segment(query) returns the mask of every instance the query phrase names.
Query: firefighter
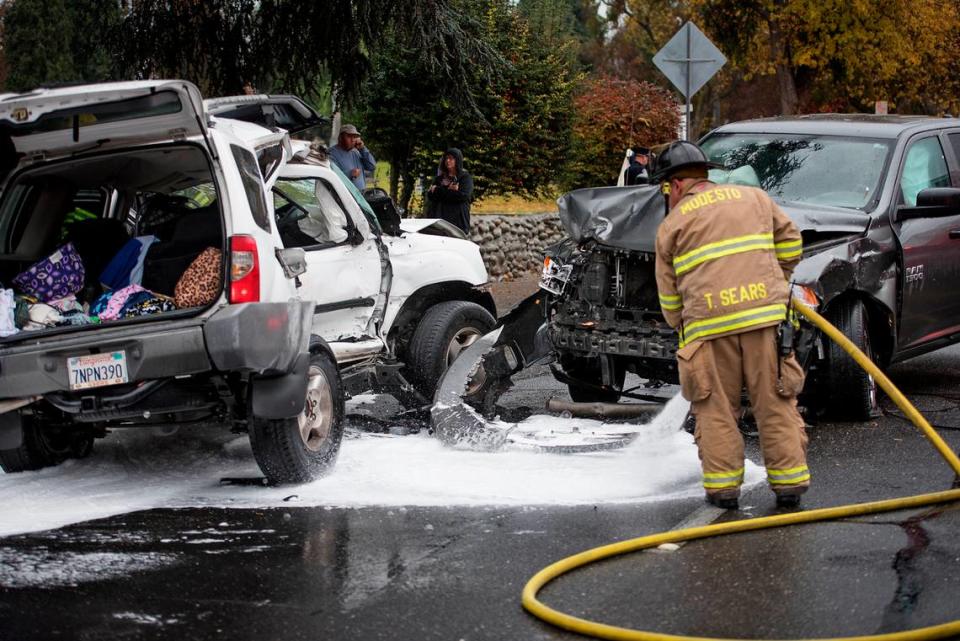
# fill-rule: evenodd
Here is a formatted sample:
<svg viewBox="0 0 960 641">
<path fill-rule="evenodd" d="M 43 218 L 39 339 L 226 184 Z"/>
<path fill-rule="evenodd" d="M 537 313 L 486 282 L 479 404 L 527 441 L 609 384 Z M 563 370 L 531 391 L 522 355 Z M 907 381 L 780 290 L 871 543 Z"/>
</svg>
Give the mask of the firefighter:
<svg viewBox="0 0 960 641">
<path fill-rule="evenodd" d="M 652 180 L 661 182 L 669 202 L 670 212 L 659 228 L 656 240 L 656 277 L 662 311 L 667 322 L 679 332 L 678 366 L 682 393 L 690 402 L 696 420 L 695 437 L 701 461 L 707 501 L 724 509 L 736 509 L 744 473 L 744 443 L 737 422 L 742 390 L 746 388 L 758 426 L 768 480 L 779 508 L 796 508 L 811 479 L 806 463 L 807 438 L 796 400 L 805 376 L 792 351 L 792 345 L 779 340 L 787 317 L 790 277 L 801 256 L 802 244 L 798 228 L 763 190 L 744 186 L 716 184 L 708 180 L 708 167 L 715 167 L 698 146 L 685 140 L 672 143 L 658 158 Z"/>
</svg>

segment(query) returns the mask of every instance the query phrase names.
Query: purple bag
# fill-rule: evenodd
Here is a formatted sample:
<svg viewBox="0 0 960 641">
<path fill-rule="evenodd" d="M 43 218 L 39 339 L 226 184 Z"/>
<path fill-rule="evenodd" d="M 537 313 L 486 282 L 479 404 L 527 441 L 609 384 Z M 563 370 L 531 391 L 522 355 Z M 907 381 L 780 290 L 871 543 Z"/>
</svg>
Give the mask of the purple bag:
<svg viewBox="0 0 960 641">
<path fill-rule="evenodd" d="M 72 243 L 68 243 L 46 258 L 37 262 L 28 269 L 15 277 L 13 281 L 21 293 L 32 296 L 44 302 L 59 299 L 76 293 L 83 288 L 85 275 L 83 263 Z"/>
</svg>

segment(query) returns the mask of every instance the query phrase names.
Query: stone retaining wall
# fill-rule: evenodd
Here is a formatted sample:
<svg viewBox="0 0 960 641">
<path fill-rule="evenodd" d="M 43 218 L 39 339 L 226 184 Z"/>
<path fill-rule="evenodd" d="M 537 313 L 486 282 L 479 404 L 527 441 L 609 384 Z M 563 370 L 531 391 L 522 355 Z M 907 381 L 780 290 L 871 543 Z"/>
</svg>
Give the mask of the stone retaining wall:
<svg viewBox="0 0 960 641">
<path fill-rule="evenodd" d="M 532 272 L 538 272 L 542 269 L 543 248 L 563 238 L 565 234 L 557 214 L 553 213 L 522 215 L 471 215 L 471 239 L 480 246 L 482 256 L 491 279 L 496 280 L 508 280 Z"/>
</svg>

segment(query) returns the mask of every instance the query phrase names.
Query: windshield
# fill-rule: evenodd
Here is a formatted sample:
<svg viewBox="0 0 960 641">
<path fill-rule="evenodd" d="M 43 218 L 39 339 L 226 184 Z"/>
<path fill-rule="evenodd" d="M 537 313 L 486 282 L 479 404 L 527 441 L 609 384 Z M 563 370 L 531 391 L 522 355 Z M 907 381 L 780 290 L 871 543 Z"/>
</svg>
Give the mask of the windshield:
<svg viewBox="0 0 960 641">
<path fill-rule="evenodd" d="M 710 170 L 710 178 L 719 183 L 732 183 L 761 187 L 772 196 L 786 202 L 795 202 L 867 210 L 880 189 L 883 174 L 892 145 L 889 140 L 808 135 L 774 134 L 713 134 L 700 145 L 711 160 L 723 165 L 723 169 Z"/>
</svg>

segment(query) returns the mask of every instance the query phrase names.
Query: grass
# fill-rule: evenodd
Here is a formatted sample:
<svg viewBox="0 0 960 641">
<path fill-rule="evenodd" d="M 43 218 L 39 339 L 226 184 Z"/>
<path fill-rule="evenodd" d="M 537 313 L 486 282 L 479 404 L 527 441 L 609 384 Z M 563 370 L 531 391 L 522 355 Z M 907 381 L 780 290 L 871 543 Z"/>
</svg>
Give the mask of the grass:
<svg viewBox="0 0 960 641">
<path fill-rule="evenodd" d="M 502 195 L 500 196 L 491 196 L 473 202 L 471 206 L 471 214 L 526 214 L 550 212 L 558 211 L 555 198 L 529 198 L 513 195 Z M 389 192 L 390 163 L 378 161 L 372 180 L 368 180 L 367 187 L 379 187 Z M 421 210 L 420 199 L 415 193 L 411 202 L 411 209 L 416 212 Z"/>
<path fill-rule="evenodd" d="M 551 212 L 557 211 L 556 200 L 551 198 L 532 199 L 513 195 L 487 197 L 472 204 L 471 210 L 472 214 L 525 214 Z"/>
</svg>

